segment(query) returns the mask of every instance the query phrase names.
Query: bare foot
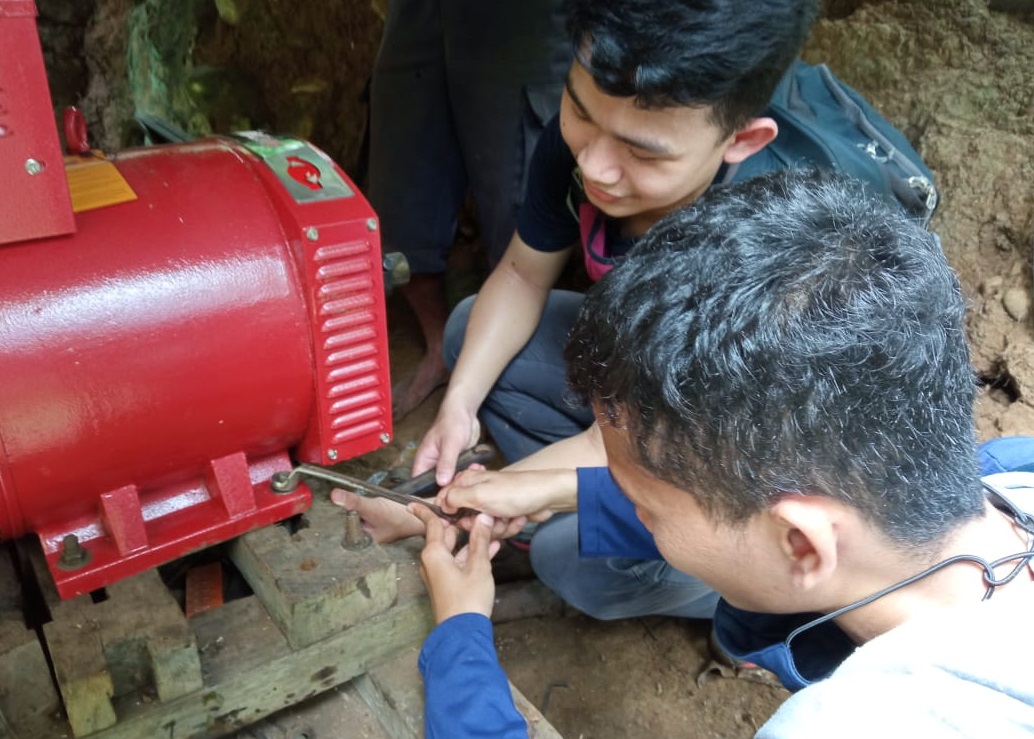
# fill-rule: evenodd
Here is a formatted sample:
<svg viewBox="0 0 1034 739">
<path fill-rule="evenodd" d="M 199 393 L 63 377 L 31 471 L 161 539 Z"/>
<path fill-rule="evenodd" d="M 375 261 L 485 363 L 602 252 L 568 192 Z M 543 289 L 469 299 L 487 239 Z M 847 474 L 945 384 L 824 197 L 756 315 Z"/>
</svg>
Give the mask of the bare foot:
<svg viewBox="0 0 1034 739">
<path fill-rule="evenodd" d="M 403 506 L 388 500 L 376 498 L 367 498 L 346 490 L 336 489 L 331 492 L 331 501 L 347 510 L 357 510 L 363 523 L 363 527 L 375 542 L 381 544 L 389 543 L 412 536 L 423 536 L 425 526 Z"/>
<path fill-rule="evenodd" d="M 448 312 L 444 290 L 444 276 L 439 274 L 414 274 L 408 284 L 400 288 L 418 321 L 425 345 L 425 353 L 413 374 L 401 381 L 392 388 L 394 420 L 401 420 L 423 402 L 429 395 L 448 381 L 448 371 L 445 365 L 442 352 L 444 333 Z"/>
<path fill-rule="evenodd" d="M 425 354 L 412 375 L 395 385 L 392 389 L 393 411 L 393 418 L 397 421 L 405 417 L 423 402 L 433 392 L 448 383 L 449 373 L 439 351 Z"/>
</svg>

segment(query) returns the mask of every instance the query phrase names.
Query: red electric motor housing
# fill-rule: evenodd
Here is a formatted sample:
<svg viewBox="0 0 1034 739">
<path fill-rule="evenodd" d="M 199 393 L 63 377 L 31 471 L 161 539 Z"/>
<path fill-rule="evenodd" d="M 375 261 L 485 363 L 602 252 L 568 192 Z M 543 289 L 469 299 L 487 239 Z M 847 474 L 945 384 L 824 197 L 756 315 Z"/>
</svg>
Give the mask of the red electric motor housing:
<svg viewBox="0 0 1034 739">
<path fill-rule="evenodd" d="M 37 533 L 61 597 L 71 597 L 305 510 L 311 499 L 305 487 L 280 495 L 269 489 L 270 476 L 297 461 L 331 464 L 376 449 L 392 438 L 382 257 L 376 216 L 342 171 L 323 152 L 300 140 L 250 133 L 125 151 L 106 162 L 135 199 L 75 213 L 74 233 L 25 239 L 22 218 L 0 211 L 0 539 Z M 0 179 L 13 183 L 5 168 L 22 166 L 8 136 L 0 139 Z M 7 100 L 0 124 L 17 133 L 17 110 Z M 4 46 L 0 66 L 9 65 L 9 49 Z"/>
</svg>

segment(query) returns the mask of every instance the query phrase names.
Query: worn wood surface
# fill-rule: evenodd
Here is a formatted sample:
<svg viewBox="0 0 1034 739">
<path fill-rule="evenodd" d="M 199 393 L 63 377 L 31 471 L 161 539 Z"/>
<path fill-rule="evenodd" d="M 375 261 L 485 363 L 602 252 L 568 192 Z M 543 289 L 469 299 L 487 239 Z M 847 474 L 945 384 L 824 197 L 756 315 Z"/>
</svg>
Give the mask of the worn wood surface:
<svg viewBox="0 0 1034 739">
<path fill-rule="evenodd" d="M 428 600 L 419 576 L 415 543 L 353 552 L 340 547 L 340 510 L 316 506 L 304 526 L 291 535 L 280 526 L 244 535 L 233 546 L 235 561 L 242 562 L 255 593 L 188 618 L 155 570 L 110 585 L 104 592 L 63 601 L 57 597 L 36 541 L 19 541 L 17 549 L 25 579 L 38 582 L 41 606 L 49 618 L 38 631 L 26 628 L 19 609 L 20 586 L 9 561 L 0 558 L 0 739 L 82 738 L 111 739 L 220 737 L 240 731 L 240 737 L 280 736 L 253 727 L 270 726 L 317 696 L 333 689 L 334 725 L 378 725 L 374 736 L 413 739 L 423 736 L 423 688 L 415 665 L 419 646 L 433 625 Z M 551 738 L 558 736 L 516 692 L 515 700 L 528 717 L 533 736 Z M 47 650 L 53 662 L 53 677 L 43 655 Z"/>
<path fill-rule="evenodd" d="M 231 558 L 263 602 L 294 648 L 305 647 L 388 609 L 397 598 L 397 566 L 382 548 L 373 545 L 355 551 L 342 547 L 343 511 L 322 497 L 314 499 L 312 509 L 301 517 L 300 527 L 293 535 L 281 526 L 265 527 L 237 538 L 229 548 Z"/>
<path fill-rule="evenodd" d="M 0 550 L 0 737 L 43 737 L 61 712 L 60 700 L 52 680 L 43 650 L 35 632 L 27 628 L 23 613 L 21 589 L 8 549 L 4 548 Z"/>
<path fill-rule="evenodd" d="M 381 725 L 389 728 L 389 735 L 394 739 L 423 739 L 424 696 L 423 687 L 417 668 L 418 648 L 404 652 L 392 660 L 355 679 L 352 683 L 376 715 Z M 522 693 L 510 685 L 515 705 L 527 721 L 529 739 L 563 739 L 560 735 Z"/>
<path fill-rule="evenodd" d="M 75 736 L 85 736 L 114 726 L 118 721 L 113 702 L 119 696 L 139 694 L 150 700 L 169 701 L 201 689 L 203 683 L 196 640 L 180 607 L 155 570 L 149 570 L 113 584 L 106 589 L 106 598 L 97 603 L 89 594 L 63 601 L 57 596 L 39 545 L 34 541 L 20 542 L 20 551 L 28 573 L 37 584 L 50 620 L 41 629 L 70 726 Z"/>
</svg>

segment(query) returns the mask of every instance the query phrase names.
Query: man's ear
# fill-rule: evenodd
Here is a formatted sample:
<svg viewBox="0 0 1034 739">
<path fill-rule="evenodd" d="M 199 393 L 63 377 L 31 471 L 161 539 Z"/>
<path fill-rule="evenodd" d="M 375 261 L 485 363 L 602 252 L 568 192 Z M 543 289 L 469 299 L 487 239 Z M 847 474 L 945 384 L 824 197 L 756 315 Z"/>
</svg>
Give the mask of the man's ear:
<svg viewBox="0 0 1034 739">
<path fill-rule="evenodd" d="M 781 550 L 788 563 L 793 584 L 803 592 L 811 591 L 830 582 L 838 567 L 838 528 L 833 501 L 820 496 L 796 495 L 782 498 L 769 507 L 768 511 L 775 524 Z"/>
<path fill-rule="evenodd" d="M 728 165 L 737 164 L 743 161 L 753 154 L 759 151 L 776 138 L 778 131 L 778 124 L 771 118 L 764 117 L 751 119 L 731 136 L 731 142 L 724 152 L 723 159 Z"/>
</svg>

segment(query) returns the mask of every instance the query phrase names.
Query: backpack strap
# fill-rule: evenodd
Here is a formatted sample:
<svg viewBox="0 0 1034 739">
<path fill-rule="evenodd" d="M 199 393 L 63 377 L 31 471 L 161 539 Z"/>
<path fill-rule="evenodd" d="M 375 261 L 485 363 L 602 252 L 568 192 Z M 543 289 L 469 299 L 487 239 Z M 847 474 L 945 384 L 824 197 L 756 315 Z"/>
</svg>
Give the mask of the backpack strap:
<svg viewBox="0 0 1034 739">
<path fill-rule="evenodd" d="M 868 183 L 875 192 L 896 203 L 926 226 L 933 214 L 939 200 L 932 173 L 902 133 L 898 130 L 861 95 L 840 80 L 824 65 L 813 66 L 798 60 L 786 71 L 763 115 L 773 118 L 779 127 L 777 138 L 761 150 L 737 165 L 730 166 L 722 179 L 723 183 L 745 180 L 768 171 L 798 167 L 826 168 L 845 173 Z"/>
</svg>

